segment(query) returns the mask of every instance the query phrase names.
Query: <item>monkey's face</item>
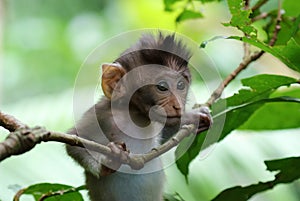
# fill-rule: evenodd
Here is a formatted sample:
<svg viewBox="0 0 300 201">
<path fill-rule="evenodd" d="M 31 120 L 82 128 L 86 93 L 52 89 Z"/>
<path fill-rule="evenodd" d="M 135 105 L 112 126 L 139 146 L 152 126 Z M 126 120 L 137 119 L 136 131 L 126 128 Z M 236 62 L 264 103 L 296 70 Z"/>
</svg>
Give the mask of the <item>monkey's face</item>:
<svg viewBox="0 0 300 201">
<path fill-rule="evenodd" d="M 140 110 L 141 112 L 150 117 L 150 119 L 164 123 L 168 125 L 180 124 L 181 117 L 185 109 L 186 98 L 188 91 L 189 85 L 189 81 L 181 73 L 170 70 L 163 72 L 161 72 L 157 75 L 152 76 L 153 79 L 152 84 L 143 86 L 133 95 L 132 99 L 132 103 L 136 105 Z"/>
<path fill-rule="evenodd" d="M 180 124 L 182 115 L 185 108 L 186 98 L 190 82 L 190 74 L 187 67 L 185 66 L 183 71 L 178 70 L 177 68 L 173 68 L 160 65 L 147 65 L 135 68 L 127 73 L 122 66 L 118 64 L 107 64 L 103 66 L 102 87 L 105 94 L 119 108 L 129 109 L 129 113 L 133 114 L 137 112 L 140 113 L 137 118 L 134 119 L 135 122 L 140 121 L 140 117 L 148 119 L 146 123 L 153 120 L 169 125 L 173 125 Z M 143 125 L 143 121 L 145 120 L 141 120 Z"/>
</svg>

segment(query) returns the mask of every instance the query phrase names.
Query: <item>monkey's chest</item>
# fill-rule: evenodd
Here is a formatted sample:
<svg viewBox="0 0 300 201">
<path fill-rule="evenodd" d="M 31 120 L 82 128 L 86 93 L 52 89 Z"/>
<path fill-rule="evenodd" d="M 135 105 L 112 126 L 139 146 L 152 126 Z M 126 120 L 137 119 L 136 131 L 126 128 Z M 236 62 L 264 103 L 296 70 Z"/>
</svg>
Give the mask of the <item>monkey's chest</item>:
<svg viewBox="0 0 300 201">
<path fill-rule="evenodd" d="M 162 170 L 146 174 L 129 174 L 121 172 L 117 172 L 106 177 L 101 177 L 99 180 L 92 176 L 87 177 L 87 185 L 92 201 L 147 201 L 161 201 L 163 192 L 163 185 L 165 178 L 164 174 Z"/>
</svg>

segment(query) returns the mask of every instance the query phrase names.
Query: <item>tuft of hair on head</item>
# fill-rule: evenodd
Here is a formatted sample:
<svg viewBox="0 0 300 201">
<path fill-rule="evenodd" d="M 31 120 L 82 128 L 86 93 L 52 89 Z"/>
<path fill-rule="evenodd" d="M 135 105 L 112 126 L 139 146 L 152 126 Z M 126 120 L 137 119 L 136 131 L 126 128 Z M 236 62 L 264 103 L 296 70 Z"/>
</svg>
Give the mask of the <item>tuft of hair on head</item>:
<svg viewBox="0 0 300 201">
<path fill-rule="evenodd" d="M 119 58 L 115 62 L 119 63 L 128 71 L 136 67 L 144 65 L 152 64 L 156 64 L 166 66 L 177 71 L 185 70 L 191 57 L 191 53 L 181 40 L 176 39 L 175 34 L 164 35 L 162 32 L 158 32 L 158 34 L 156 35 L 148 33 L 142 35 L 138 42 L 123 52 Z"/>
</svg>

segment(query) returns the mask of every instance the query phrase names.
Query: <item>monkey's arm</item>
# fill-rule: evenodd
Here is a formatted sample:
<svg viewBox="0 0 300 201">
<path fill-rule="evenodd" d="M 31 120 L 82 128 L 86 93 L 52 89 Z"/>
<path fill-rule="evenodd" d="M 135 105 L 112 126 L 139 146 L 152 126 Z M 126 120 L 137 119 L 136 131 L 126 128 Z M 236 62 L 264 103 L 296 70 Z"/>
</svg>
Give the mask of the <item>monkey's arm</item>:
<svg viewBox="0 0 300 201">
<path fill-rule="evenodd" d="M 99 177 L 100 175 L 102 165 L 101 162 L 102 161 L 105 159 L 105 156 L 99 153 L 89 150 L 85 148 L 75 146 L 67 145 L 66 144 L 66 149 L 68 154 L 87 171 L 93 174 L 94 176 Z M 74 135 L 78 135 L 75 128 L 74 128 L 67 132 Z"/>
<path fill-rule="evenodd" d="M 83 138 L 94 141 L 101 144 L 106 145 L 110 142 L 103 133 L 99 125 L 99 121 L 95 112 L 95 107 L 90 108 L 76 124 L 76 126 L 67 132 L 72 135 L 76 135 Z M 77 162 L 87 171 L 91 173 L 97 177 L 99 177 L 101 172 L 102 162 L 105 158 L 105 155 L 87 149 L 75 146 L 66 145 L 66 149 L 68 154 Z"/>
<path fill-rule="evenodd" d="M 129 153 L 126 148 L 126 145 L 118 139 L 119 138 L 115 139 L 111 136 L 117 136 L 121 132 L 113 122 L 112 115 L 110 111 L 108 102 L 104 98 L 86 112 L 81 119 L 77 122 L 75 127 L 68 131 L 69 134 L 76 135 L 89 140 L 108 146 L 111 150 L 113 154 L 113 157 L 108 157 L 100 153 L 83 148 L 74 146 L 66 145 L 67 153 L 87 171 L 91 173 L 96 177 L 103 176 L 110 174 L 116 171 L 120 167 L 122 163 L 120 161 L 127 159 Z"/>
</svg>

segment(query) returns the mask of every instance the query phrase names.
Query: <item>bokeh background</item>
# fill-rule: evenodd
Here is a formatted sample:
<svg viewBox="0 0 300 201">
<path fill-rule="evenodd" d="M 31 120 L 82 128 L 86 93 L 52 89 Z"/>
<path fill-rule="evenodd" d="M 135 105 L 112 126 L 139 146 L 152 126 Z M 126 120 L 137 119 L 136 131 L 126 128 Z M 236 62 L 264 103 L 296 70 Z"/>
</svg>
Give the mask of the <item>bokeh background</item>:
<svg viewBox="0 0 300 201">
<path fill-rule="evenodd" d="M 86 57 L 100 44 L 119 34 L 133 30 L 150 28 L 165 29 L 183 34 L 200 44 L 204 40 L 209 39 L 217 35 L 228 35 L 237 32 L 233 29 L 224 27 L 221 23 L 229 20 L 230 16 L 226 9 L 226 3 L 199 5 L 199 9 L 204 13 L 205 18 L 197 20 L 192 20 L 176 24 L 175 19 L 179 12 L 164 12 L 163 0 L 88 0 L 63 0 L 59 1 L 47 0 L 0 0 L 0 110 L 13 115 L 32 126 L 41 125 L 51 130 L 65 131 L 74 124 L 73 107 L 73 89 L 77 74 Z M 276 173 L 265 172 L 266 168 L 262 161 L 266 160 L 298 155 L 300 151 L 299 129 L 291 129 L 286 131 L 262 132 L 235 132 L 213 148 L 205 158 L 198 158 L 191 165 L 188 185 L 174 164 L 166 170 L 168 180 L 166 192 L 171 193 L 178 192 L 186 201 L 205 201 L 211 199 L 224 189 L 238 185 L 247 185 L 273 179 Z M 66 155 L 63 144 L 50 142 L 39 145 L 31 151 L 20 156 L 14 156 L 0 163 L 0 201 L 12 200 L 14 194 L 19 188 L 41 182 L 60 183 L 76 186 L 82 185 L 84 181 L 82 170 Z M 214 63 L 222 76 L 227 75 L 241 60 L 243 51 L 241 43 L 234 41 L 217 40 L 209 45 L 205 50 Z M 271 191 L 267 191 L 253 197 L 251 201 L 280 201 L 284 200 L 297 201 L 300 197 L 300 181 L 290 184 L 277 186 Z M 277 73 L 294 77 L 297 76 L 271 56 L 266 54 L 262 59 L 238 77 L 238 79 L 260 73 Z M 240 85 L 237 80 L 229 86 L 225 92 L 226 96 L 234 93 Z M 207 97 L 201 96 L 201 82 L 194 79 L 193 88 L 199 90 L 198 99 L 204 101 Z M 6 138 L 7 132 L 0 128 L 0 141 Z M 25 195 L 23 200 L 32 200 Z M 272 2 L 265 6 L 271 6 Z"/>
</svg>

